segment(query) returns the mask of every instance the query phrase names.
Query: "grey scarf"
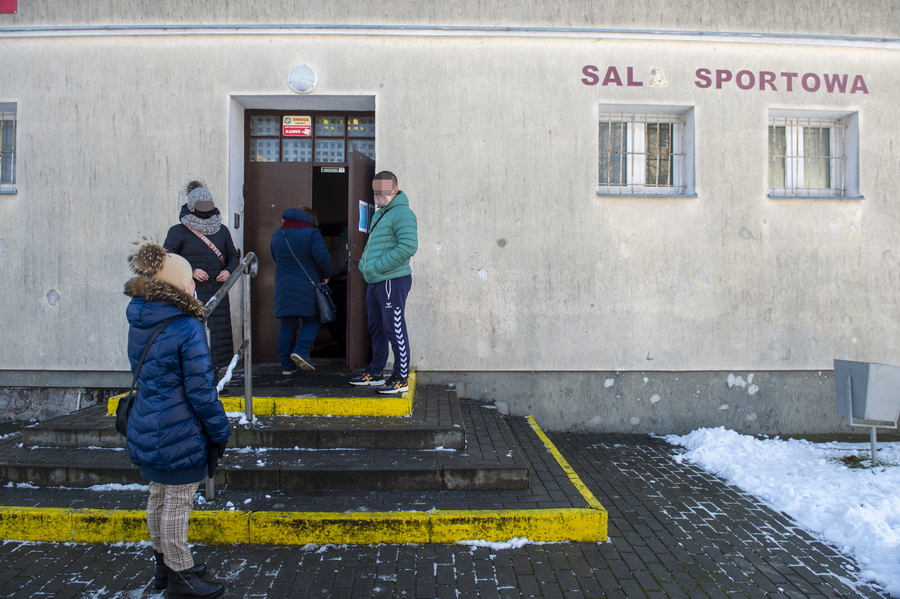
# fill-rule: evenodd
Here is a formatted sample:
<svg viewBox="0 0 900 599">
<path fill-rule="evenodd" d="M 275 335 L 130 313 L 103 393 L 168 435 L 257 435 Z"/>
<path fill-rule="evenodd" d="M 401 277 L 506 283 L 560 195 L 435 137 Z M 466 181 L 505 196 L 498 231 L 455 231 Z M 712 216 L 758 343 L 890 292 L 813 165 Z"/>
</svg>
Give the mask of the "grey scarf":
<svg viewBox="0 0 900 599">
<path fill-rule="evenodd" d="M 222 224 L 221 215 L 216 214 L 207 219 L 201 219 L 193 214 L 188 214 L 181 218 L 181 223 L 188 228 L 201 234 L 208 236 L 217 233 L 220 229 Z"/>
</svg>

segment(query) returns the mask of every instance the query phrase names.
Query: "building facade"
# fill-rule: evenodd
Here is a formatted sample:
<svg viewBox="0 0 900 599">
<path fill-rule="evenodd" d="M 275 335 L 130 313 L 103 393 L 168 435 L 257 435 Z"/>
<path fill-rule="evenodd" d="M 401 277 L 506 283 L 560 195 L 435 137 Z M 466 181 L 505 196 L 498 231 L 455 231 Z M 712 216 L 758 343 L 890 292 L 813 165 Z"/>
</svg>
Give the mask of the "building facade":
<svg viewBox="0 0 900 599">
<path fill-rule="evenodd" d="M 263 360 L 277 322 L 268 312 L 268 239 L 284 207 L 311 202 L 335 239 L 345 226 L 357 244 L 365 177 L 375 168 L 394 171 L 420 220 L 409 305 L 412 363 L 424 382 L 456 384 L 461 396 L 492 399 L 513 414 L 533 414 L 550 429 L 670 433 L 720 425 L 751 433 L 849 431 L 834 409 L 833 358 L 900 364 L 896 187 L 900 148 L 892 133 L 900 127 L 900 2 L 681 1 L 443 4 L 402 2 L 238 3 L 44 0 L 19 4 L 16 14 L 0 14 L 0 113 L 3 119 L 0 180 L 0 304 L 5 342 L 0 347 L 0 387 L 104 388 L 128 385 L 122 285 L 129 275 L 125 257 L 142 236 L 161 241 L 178 216 L 178 191 L 192 178 L 208 184 L 239 248 L 260 254 L 261 270 L 253 292 L 255 343 Z M 349 322 L 347 351 L 366 346 Z"/>
</svg>

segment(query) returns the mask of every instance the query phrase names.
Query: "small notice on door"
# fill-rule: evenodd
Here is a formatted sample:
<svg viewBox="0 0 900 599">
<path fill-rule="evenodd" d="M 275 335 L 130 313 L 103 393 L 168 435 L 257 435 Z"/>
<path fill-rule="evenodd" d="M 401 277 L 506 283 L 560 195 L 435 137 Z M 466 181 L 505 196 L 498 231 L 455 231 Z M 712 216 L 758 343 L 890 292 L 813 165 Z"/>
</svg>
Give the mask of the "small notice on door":
<svg viewBox="0 0 900 599">
<path fill-rule="evenodd" d="M 17 0 L 0 0 L 0 13 L 17 13 Z"/>
<path fill-rule="evenodd" d="M 359 224 L 359 232 L 368 233 L 371 222 L 371 220 L 375 210 L 375 206 L 364 201 L 359 201 L 359 211 L 360 215 Z"/>
<path fill-rule="evenodd" d="M 283 135 L 286 137 L 296 136 L 305 137 L 311 136 L 311 116 L 285 116 L 283 119 Z"/>
</svg>

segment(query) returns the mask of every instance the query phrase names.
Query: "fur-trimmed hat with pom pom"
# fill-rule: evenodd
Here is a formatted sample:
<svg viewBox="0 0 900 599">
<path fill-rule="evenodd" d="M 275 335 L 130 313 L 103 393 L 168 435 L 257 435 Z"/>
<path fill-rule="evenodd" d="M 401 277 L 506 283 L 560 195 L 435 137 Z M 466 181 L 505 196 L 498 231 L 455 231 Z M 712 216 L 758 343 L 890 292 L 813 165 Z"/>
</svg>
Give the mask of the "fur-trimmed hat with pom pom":
<svg viewBox="0 0 900 599">
<path fill-rule="evenodd" d="M 138 275 L 165 282 L 170 284 L 180 291 L 185 291 L 190 287 L 192 280 L 192 269 L 190 263 L 180 255 L 168 253 L 161 245 L 151 242 L 143 242 L 129 258 L 129 263 L 134 273 Z"/>
</svg>

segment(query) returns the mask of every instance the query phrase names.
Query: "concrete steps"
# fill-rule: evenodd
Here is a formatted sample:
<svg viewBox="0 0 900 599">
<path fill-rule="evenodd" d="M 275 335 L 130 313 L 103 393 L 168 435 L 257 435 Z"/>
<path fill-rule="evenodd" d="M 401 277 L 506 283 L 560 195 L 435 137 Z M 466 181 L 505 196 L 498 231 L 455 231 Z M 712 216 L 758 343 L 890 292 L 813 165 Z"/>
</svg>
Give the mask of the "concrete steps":
<svg viewBox="0 0 900 599">
<path fill-rule="evenodd" d="M 468 540 L 501 541 L 523 538 L 539 541 L 601 542 L 607 539 L 607 513 L 532 418 L 502 415 L 492 403 L 457 399 L 451 389 L 422 386 L 416 393 L 416 409 L 411 417 L 394 419 L 351 419 L 355 425 L 410 428 L 458 424 L 464 435 L 465 448 L 398 449 L 236 448 L 229 450 L 217 474 L 217 497 L 197 496 L 189 527 L 190 542 L 206 544 L 304 544 L 449 543 Z M 106 543 L 147 541 L 148 537 L 144 510 L 147 499 L 146 484 L 121 448 L 40 447 L 26 444 L 20 427 L 0 427 L 0 540 Z M 307 427 L 349 426 L 339 418 L 319 418 Z M 453 402 L 458 405 L 457 422 L 451 418 Z"/>
<path fill-rule="evenodd" d="M 454 390 L 428 386 L 416 394 L 412 416 L 379 418 L 363 416 L 322 417 L 318 416 L 264 416 L 246 424 L 234 420 L 230 448 L 216 474 L 217 488 L 239 490 L 319 491 L 324 490 L 399 490 L 422 491 L 512 490 L 529 489 L 530 471 L 506 453 L 508 448 L 475 442 L 467 444 L 465 422 Z M 0 441 L 0 483 L 26 483 L 38 486 L 85 488 L 105 484 L 145 484 L 137 469 L 129 462 L 123 438 L 114 431 L 114 418 L 102 407 L 94 407 L 24 428 L 20 444 L 11 439 Z M 329 389 L 322 394 L 332 398 L 339 390 Z"/>
<path fill-rule="evenodd" d="M 416 417 L 385 417 L 351 416 L 333 417 L 288 415 L 274 416 L 257 416 L 252 424 L 240 424 L 232 419 L 232 435 L 228 446 L 235 448 L 275 448 L 334 449 L 338 448 L 371 449 L 423 450 L 441 448 L 461 450 L 465 448 L 465 433 L 457 399 L 454 394 L 441 401 L 419 397 Z M 94 406 L 72 414 L 58 417 L 23 429 L 23 439 L 25 447 L 94 448 L 126 448 L 125 440 L 114 428 L 114 418 L 105 406 Z M 278 398 L 287 402 L 288 398 Z"/>
</svg>

